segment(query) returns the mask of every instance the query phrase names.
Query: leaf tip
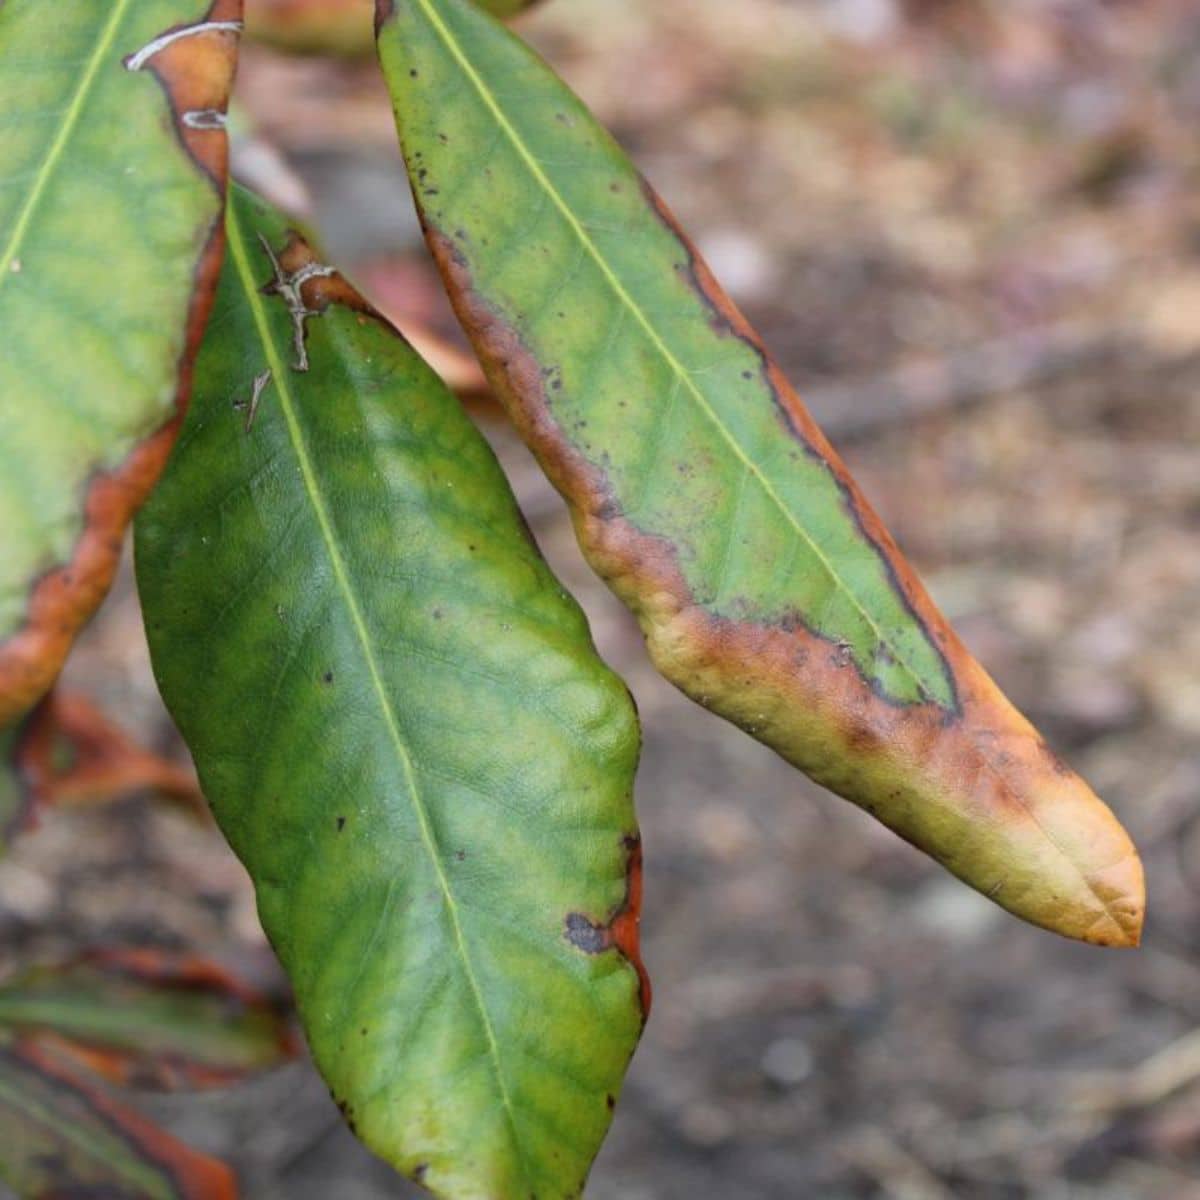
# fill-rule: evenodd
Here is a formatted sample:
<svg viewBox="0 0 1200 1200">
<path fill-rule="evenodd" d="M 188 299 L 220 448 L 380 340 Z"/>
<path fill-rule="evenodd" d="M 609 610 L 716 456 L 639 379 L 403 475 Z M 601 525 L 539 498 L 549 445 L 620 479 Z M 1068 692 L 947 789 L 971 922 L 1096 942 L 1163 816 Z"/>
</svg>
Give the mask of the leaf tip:
<svg viewBox="0 0 1200 1200">
<path fill-rule="evenodd" d="M 1098 945 L 1121 949 L 1135 949 L 1141 944 L 1146 904 L 1144 867 L 1138 853 L 1130 842 L 1128 853 L 1112 866 L 1088 880 L 1093 891 L 1104 905 L 1104 916 L 1093 926 L 1093 934 L 1082 939 Z"/>
</svg>

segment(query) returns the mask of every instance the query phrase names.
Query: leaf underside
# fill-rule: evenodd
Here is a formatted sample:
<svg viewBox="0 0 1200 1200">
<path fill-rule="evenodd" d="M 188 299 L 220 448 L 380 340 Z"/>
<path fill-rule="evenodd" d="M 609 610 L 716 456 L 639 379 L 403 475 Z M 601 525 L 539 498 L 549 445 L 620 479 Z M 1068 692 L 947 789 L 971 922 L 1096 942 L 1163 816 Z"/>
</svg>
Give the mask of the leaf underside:
<svg viewBox="0 0 1200 1200">
<path fill-rule="evenodd" d="M 31 1198 L 106 1197 L 145 1200 L 235 1200 L 237 1193 L 232 1174 L 224 1164 L 194 1151 L 72 1074 L 56 1056 L 32 1044 L 0 1042 L 0 1177 L 18 1196 Z"/>
<path fill-rule="evenodd" d="M 197 341 L 215 277 L 226 146 L 222 118 L 230 86 L 241 0 L 75 0 L 50 6 L 35 0 L 7 0 L 0 11 L 0 297 L 0 726 L 21 713 L 50 685 L 77 630 L 103 597 L 114 571 L 125 526 L 164 463 L 189 357 Z M 198 32 L 167 38 L 155 52 L 134 58 L 164 35 L 194 26 Z"/>
<path fill-rule="evenodd" d="M 582 546 L 591 563 L 637 614 L 658 668 L 690 696 L 743 727 L 821 782 L 859 804 L 1012 912 L 1065 934 L 1110 945 L 1137 941 L 1144 900 L 1141 865 L 1125 831 L 1082 781 L 1059 762 L 959 642 L 765 349 L 619 147 L 536 54 L 465 0 L 395 0 L 378 38 L 416 201 L 458 314 L 514 421 L 570 504 Z"/>
<path fill-rule="evenodd" d="M 162 692 L 189 745 L 220 825 L 256 882 L 261 919 L 290 977 L 315 1060 L 353 1128 L 375 1152 L 439 1194 L 456 1197 L 576 1196 L 602 1138 L 645 1015 L 636 936 L 640 857 L 631 794 L 640 737 L 628 692 L 596 657 L 583 614 L 551 575 L 527 534 L 498 464 L 453 397 L 403 341 L 272 212 L 236 190 L 229 206 L 227 259 L 185 429 L 163 481 L 137 522 L 136 565 L 154 666 Z"/>
</svg>

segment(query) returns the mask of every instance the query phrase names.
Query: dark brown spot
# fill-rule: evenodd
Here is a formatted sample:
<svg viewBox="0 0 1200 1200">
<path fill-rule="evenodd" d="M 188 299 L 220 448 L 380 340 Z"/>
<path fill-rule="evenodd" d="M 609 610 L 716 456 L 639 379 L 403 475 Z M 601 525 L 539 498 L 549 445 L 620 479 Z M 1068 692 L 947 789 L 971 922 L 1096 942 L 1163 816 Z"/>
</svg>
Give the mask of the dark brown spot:
<svg viewBox="0 0 1200 1200">
<path fill-rule="evenodd" d="M 375 11 L 375 32 L 378 37 L 384 23 L 392 17 L 394 9 L 394 0 L 376 0 Z"/>
<path fill-rule="evenodd" d="M 566 919 L 566 937 L 577 948 L 589 954 L 600 954 L 611 947 L 611 933 L 608 925 L 595 925 L 580 913 L 570 913 Z"/>
</svg>

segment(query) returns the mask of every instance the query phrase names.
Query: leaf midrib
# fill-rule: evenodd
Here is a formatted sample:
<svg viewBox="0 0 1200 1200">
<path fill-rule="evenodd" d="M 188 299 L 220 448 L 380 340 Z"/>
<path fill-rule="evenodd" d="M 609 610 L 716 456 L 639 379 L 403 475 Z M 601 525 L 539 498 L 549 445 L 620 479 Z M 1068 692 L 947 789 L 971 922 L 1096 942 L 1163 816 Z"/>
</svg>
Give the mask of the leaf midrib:
<svg viewBox="0 0 1200 1200">
<path fill-rule="evenodd" d="M 36 174 L 33 185 L 13 227 L 12 233 L 0 258 L 0 289 L 13 273 L 11 268 L 23 243 L 41 198 L 84 109 L 84 103 L 93 86 L 101 64 L 112 48 L 118 30 L 132 0 L 117 0 L 102 34 L 88 60 L 87 65 L 52 143 Z"/>
<path fill-rule="evenodd" d="M 458 40 L 444 22 L 430 0 L 414 0 L 424 12 L 429 22 L 470 81 L 527 168 L 558 209 L 595 263 L 619 302 L 627 308 L 645 332 L 650 342 L 742 464 L 745 471 L 753 477 L 787 522 L 810 548 L 835 589 L 845 594 L 870 628 L 913 682 L 920 696 L 930 700 L 932 694 L 899 647 L 892 644 L 856 594 L 848 585 L 814 539 L 796 517 L 711 405 L 686 369 L 662 339 L 645 312 L 629 293 L 586 230 L 506 116 L 495 95 L 468 59 Z"/>
<path fill-rule="evenodd" d="M 413 760 L 406 745 L 383 678 L 374 645 L 353 585 L 309 454 L 289 383 L 291 367 L 279 352 L 249 258 L 234 204 L 226 206 L 229 248 L 264 348 L 306 492 L 315 513 L 330 562 L 363 655 L 382 716 L 399 761 L 422 838 L 447 909 L 455 939 L 455 949 L 476 1006 L 516 1156 L 527 1182 L 532 1182 L 524 1157 L 513 1108 L 500 1060 L 499 1045 L 468 951 L 456 900 L 438 854 L 436 838 L 416 778 Z"/>
</svg>

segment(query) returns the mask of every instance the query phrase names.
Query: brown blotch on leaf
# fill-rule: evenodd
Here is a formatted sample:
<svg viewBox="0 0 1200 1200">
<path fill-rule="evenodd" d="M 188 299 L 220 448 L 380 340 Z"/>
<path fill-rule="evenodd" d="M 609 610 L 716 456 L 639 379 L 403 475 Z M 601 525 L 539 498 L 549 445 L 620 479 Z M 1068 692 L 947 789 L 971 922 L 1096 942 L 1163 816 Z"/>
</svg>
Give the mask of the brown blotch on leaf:
<svg viewBox="0 0 1200 1200">
<path fill-rule="evenodd" d="M 634 967 L 639 980 L 639 997 L 644 1022 L 649 1015 L 652 998 L 650 979 L 641 957 L 640 946 L 640 919 L 643 891 L 643 857 L 640 837 L 628 836 L 622 840 L 627 856 L 626 894 L 622 902 L 606 921 L 599 923 L 580 913 L 569 913 L 565 920 L 564 933 L 569 942 L 584 953 L 594 955 L 615 949 Z"/>
<path fill-rule="evenodd" d="M 759 738 L 819 782 L 856 803 L 971 884 L 1003 876 L 1008 882 L 997 902 L 1034 923 L 1094 944 L 1137 944 L 1145 900 L 1141 862 L 1124 829 L 1077 775 L 1048 763 L 1029 724 L 1011 705 L 949 627 L 846 469 L 788 383 L 694 250 L 687 276 L 706 298 L 726 334 L 740 338 L 758 351 L 774 403 L 799 447 L 825 461 L 863 533 L 875 547 L 912 614 L 940 649 L 956 695 L 952 710 L 930 701 L 896 705 L 880 694 L 855 663 L 799 622 L 769 624 L 719 617 L 696 603 L 671 540 L 632 526 L 602 469 L 588 460 L 555 419 L 547 400 L 542 365 L 510 324 L 477 289 L 469 262 L 424 214 L 425 233 L 460 320 L 471 337 L 494 390 L 552 482 L 569 502 L 578 539 L 590 563 L 637 615 L 656 666 L 686 693 Z M 1046 879 L 1073 880 L 1070 903 L 1053 894 Z M 661 201 L 646 191 L 668 228 L 683 240 Z M 880 803 L 890 786 L 901 798 Z"/>
<path fill-rule="evenodd" d="M 376 0 L 375 7 L 375 31 L 377 38 L 385 22 L 392 17 L 394 10 L 394 0 Z"/>
</svg>

